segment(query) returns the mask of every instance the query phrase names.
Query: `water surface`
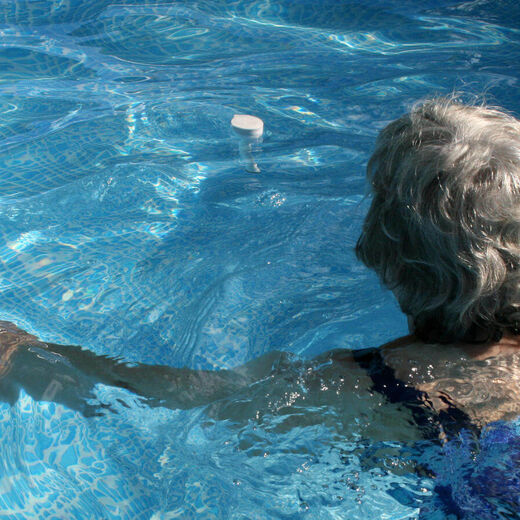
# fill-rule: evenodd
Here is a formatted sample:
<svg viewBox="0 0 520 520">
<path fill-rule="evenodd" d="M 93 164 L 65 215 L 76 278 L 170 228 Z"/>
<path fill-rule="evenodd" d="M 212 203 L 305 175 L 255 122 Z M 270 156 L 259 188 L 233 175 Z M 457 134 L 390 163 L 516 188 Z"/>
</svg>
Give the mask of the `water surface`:
<svg viewBox="0 0 520 520">
<path fill-rule="evenodd" d="M 391 297 L 354 258 L 353 249 L 366 208 L 364 168 L 379 129 L 425 96 L 463 91 L 467 101 L 482 97 L 519 115 L 520 10 L 514 1 L 404 1 L 266 0 L 146 1 L 0 1 L 0 314 L 48 342 L 85 346 L 89 351 L 134 362 L 216 370 L 235 367 L 276 349 L 294 355 L 287 368 L 289 385 L 298 385 L 298 363 L 334 348 L 356 349 L 380 344 L 406 332 L 404 321 Z M 396 439 L 379 439 L 341 418 L 346 405 L 327 404 L 317 410 L 299 407 L 296 414 L 315 417 L 307 424 L 278 427 L 292 412 L 294 394 L 281 392 L 285 412 L 266 405 L 262 420 L 255 416 L 263 401 L 258 396 L 240 417 L 214 418 L 205 407 L 182 411 L 147 406 L 128 391 L 98 384 L 96 398 L 112 409 L 90 419 L 60 404 L 34 401 L 23 389 L 15 405 L 3 404 L 0 426 L 3 432 L 0 507 L 8 518 L 313 518 L 445 518 L 435 503 L 433 478 L 410 468 L 409 459 L 432 458 L 440 475 L 456 460 L 462 476 L 478 469 L 470 454 L 479 449 L 463 439 L 449 456 L 434 447 Z M 229 123 L 234 113 L 251 113 L 265 120 L 266 133 L 255 154 L 262 173 L 245 173 Z M 463 497 L 465 477 L 456 476 Z"/>
</svg>

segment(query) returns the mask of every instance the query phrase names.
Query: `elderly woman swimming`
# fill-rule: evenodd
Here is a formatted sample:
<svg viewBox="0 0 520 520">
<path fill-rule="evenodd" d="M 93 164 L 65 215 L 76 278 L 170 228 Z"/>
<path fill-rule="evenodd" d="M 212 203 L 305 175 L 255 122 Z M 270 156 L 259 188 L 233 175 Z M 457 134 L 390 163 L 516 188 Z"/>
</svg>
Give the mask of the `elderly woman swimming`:
<svg viewBox="0 0 520 520">
<path fill-rule="evenodd" d="M 436 479 L 430 510 L 443 511 L 450 518 L 495 519 L 497 509 L 519 512 L 520 438 L 513 425 L 502 420 L 520 417 L 520 122 L 501 111 L 442 99 L 423 103 L 382 130 L 367 168 L 373 199 L 356 248 L 357 255 L 395 295 L 404 313 L 408 316 L 411 334 L 376 349 L 330 351 L 309 362 L 275 351 L 232 370 L 200 371 L 162 366 L 130 365 L 75 347 L 43 343 L 10 323 L 0 322 L 0 399 L 15 403 L 21 387 L 36 400 L 55 400 L 86 415 L 104 413 L 110 406 L 96 400 L 96 383 L 119 387 L 144 397 L 149 405 L 182 408 L 205 406 L 207 415 L 236 424 L 265 421 L 279 429 L 319 423 L 346 438 L 386 440 L 399 451 L 401 443 L 426 441 L 440 448 L 441 455 L 411 464 L 411 470 Z M 436 461 L 466 438 L 483 439 L 475 452 L 485 453 L 489 446 L 494 461 L 501 452 L 501 464 L 507 473 L 467 461 L 463 481 Z"/>
<path fill-rule="evenodd" d="M 20 385 L 36 399 L 55 400 L 86 413 L 98 413 L 92 390 L 97 382 L 125 388 L 149 399 L 150 404 L 183 408 L 211 404 L 213 415 L 246 419 L 271 406 L 277 390 L 281 395 L 292 394 L 292 405 L 304 400 L 307 409 L 314 401 L 340 408 L 346 429 L 361 424 L 356 419 L 369 405 L 365 395 L 374 396 L 377 414 L 382 402 L 411 414 L 423 437 L 449 438 L 464 429 L 475 430 L 492 421 L 520 415 L 520 269 L 520 122 L 502 111 L 442 99 L 426 101 L 382 130 L 367 169 L 373 198 L 356 250 L 359 258 L 392 290 L 409 321 L 412 334 L 376 349 L 329 352 L 312 361 L 296 361 L 288 355 L 275 352 L 232 370 L 199 371 L 161 366 L 131 365 L 97 356 L 78 347 L 45 344 L 7 322 L 0 331 L 0 398 L 15 402 Z M 395 431 L 376 429 L 369 435 L 398 435 Z M 239 393 L 243 396 L 240 406 L 229 402 Z"/>
</svg>

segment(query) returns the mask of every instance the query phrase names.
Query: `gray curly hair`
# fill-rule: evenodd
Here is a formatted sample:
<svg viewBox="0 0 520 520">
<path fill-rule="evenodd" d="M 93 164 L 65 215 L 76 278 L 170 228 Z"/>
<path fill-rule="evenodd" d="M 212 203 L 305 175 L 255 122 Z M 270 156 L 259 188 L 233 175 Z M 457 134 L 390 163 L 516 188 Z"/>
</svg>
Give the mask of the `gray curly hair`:
<svg viewBox="0 0 520 520">
<path fill-rule="evenodd" d="M 480 106 L 467 106 L 449 99 L 435 99 L 423 103 L 382 130 L 367 168 L 373 199 L 356 247 L 357 257 L 375 271 L 386 286 L 394 291 L 402 310 L 414 319 L 417 335 L 427 341 L 487 341 L 499 338 L 504 327 L 517 332 L 520 318 L 520 149 L 520 121 L 501 111 Z"/>
</svg>

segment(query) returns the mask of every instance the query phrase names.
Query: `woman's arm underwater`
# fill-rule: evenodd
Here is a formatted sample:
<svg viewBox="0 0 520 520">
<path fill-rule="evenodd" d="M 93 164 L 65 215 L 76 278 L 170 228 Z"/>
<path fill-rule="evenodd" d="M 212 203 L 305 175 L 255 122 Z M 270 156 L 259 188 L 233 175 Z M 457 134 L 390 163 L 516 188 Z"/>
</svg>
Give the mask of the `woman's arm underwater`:
<svg viewBox="0 0 520 520">
<path fill-rule="evenodd" d="M 105 356 L 100 356 L 80 347 L 49 344 L 45 351 L 55 356 L 61 356 L 66 364 L 70 366 L 93 386 L 99 383 L 110 386 L 127 389 L 133 393 L 146 399 L 149 405 L 163 406 L 171 408 L 187 409 L 206 405 L 229 396 L 268 376 L 283 356 L 281 352 L 271 352 L 234 369 L 226 370 L 197 370 L 186 368 L 177 368 L 164 365 L 131 364 Z"/>
<path fill-rule="evenodd" d="M 520 412 L 520 347 L 517 339 L 503 339 L 499 345 L 484 347 L 466 346 L 424 345 L 411 335 L 377 348 L 360 351 L 338 350 L 325 353 L 310 361 L 302 361 L 287 353 L 271 352 L 231 370 L 197 370 L 159 365 L 130 364 L 116 358 L 101 356 L 80 347 L 45 343 L 8 322 L 0 322 L 0 399 L 14 404 L 22 387 L 34 400 L 58 402 L 89 416 L 111 406 L 98 401 L 95 388 L 98 384 L 127 389 L 150 405 L 181 409 L 210 405 L 212 415 L 233 417 L 238 420 L 257 411 L 278 409 L 283 410 L 285 401 L 292 403 L 287 411 L 307 415 L 312 407 L 330 406 L 346 415 L 363 414 L 365 409 L 385 403 L 385 408 L 425 409 L 429 416 L 459 409 L 472 421 L 481 426 L 489 422 L 518 416 Z"/>
<path fill-rule="evenodd" d="M 88 415 L 99 413 L 106 406 L 96 401 L 95 386 L 101 384 L 126 389 L 145 399 L 148 405 L 184 409 L 206 405 L 230 396 L 269 375 L 284 354 L 277 352 L 269 353 L 232 370 L 196 370 L 159 365 L 129 364 L 118 359 L 96 354 L 80 347 L 45 343 L 8 322 L 0 322 L 0 399 L 13 404 L 17 400 L 21 387 L 36 401 L 55 401 Z"/>
</svg>

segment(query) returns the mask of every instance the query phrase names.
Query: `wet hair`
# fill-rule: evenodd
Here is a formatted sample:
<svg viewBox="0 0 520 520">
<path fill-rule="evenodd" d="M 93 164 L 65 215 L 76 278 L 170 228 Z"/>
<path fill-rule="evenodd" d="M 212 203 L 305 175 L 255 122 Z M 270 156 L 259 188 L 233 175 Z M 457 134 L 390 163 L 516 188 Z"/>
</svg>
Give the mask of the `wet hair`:
<svg viewBox="0 0 520 520">
<path fill-rule="evenodd" d="M 498 340 L 506 328 L 518 334 L 520 319 L 520 148 L 520 121 L 502 111 L 482 106 L 468 106 L 449 99 L 434 99 L 422 103 L 381 131 L 366 170 L 373 198 L 356 247 L 357 257 L 377 273 L 384 284 L 393 291 L 404 313 L 414 318 L 416 336 L 428 342 L 449 342 L 460 341 L 483 342 Z"/>
</svg>

